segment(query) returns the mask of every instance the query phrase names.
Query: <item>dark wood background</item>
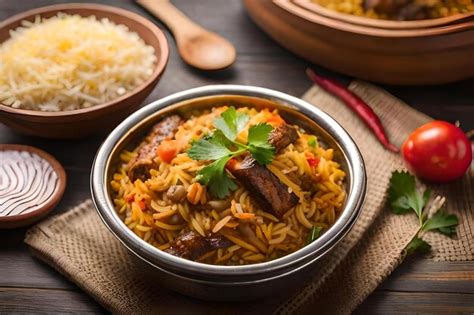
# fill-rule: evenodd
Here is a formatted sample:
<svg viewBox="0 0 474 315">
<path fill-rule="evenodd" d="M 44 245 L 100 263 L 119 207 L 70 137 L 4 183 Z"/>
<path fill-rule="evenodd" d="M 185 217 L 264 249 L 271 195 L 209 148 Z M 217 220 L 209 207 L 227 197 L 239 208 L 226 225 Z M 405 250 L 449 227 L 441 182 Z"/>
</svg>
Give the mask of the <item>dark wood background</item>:
<svg viewBox="0 0 474 315">
<path fill-rule="evenodd" d="M 234 66 L 227 70 L 210 74 L 197 71 L 183 64 L 176 51 L 172 37 L 167 34 L 171 51 L 168 67 L 161 81 L 145 102 L 145 104 L 169 94 L 202 85 L 221 83 L 232 83 L 262 86 L 279 90 L 297 96 L 302 95 L 311 85 L 304 74 L 306 62 L 281 48 L 255 26 L 246 13 L 240 1 L 234 0 L 174 0 L 175 5 L 202 25 L 223 35 L 233 42 L 238 52 L 238 59 Z M 412 313 L 416 312 L 439 313 L 453 312 L 460 313 L 474 313 L 474 262 L 452 262 L 436 263 L 422 257 L 415 257 L 404 262 L 358 309 L 358 313 Z M 26 229 L 0 231 L 0 312 L 87 312 L 100 313 L 104 311 L 95 301 L 48 266 L 32 257 L 23 241 Z M 19 135 L 0 124 L 0 143 L 26 144 L 36 146 L 54 155 L 65 167 L 68 178 L 68 185 L 62 201 L 52 214 L 60 213 L 89 197 L 89 172 L 96 151 L 106 135 L 99 135 L 79 141 L 65 141 L 47 140 Z M 415 108 L 435 118 L 453 122 L 459 121 L 464 130 L 474 129 L 474 79 L 444 86 L 414 87 L 383 86 L 389 91 Z M 0 0 L 0 20 L 30 8 L 68 1 L 35 0 L 29 1 Z M 154 19 L 130 0 L 107 0 L 102 2 L 132 10 L 149 18 Z M 323 72 L 347 83 L 349 78 L 319 68 Z"/>
</svg>

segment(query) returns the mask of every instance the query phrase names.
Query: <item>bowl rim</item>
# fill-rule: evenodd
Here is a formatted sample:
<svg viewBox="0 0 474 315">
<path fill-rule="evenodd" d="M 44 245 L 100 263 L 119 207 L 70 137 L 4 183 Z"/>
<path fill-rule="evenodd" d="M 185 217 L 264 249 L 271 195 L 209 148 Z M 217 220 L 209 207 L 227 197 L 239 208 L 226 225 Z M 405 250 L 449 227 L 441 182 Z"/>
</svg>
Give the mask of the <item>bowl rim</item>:
<svg viewBox="0 0 474 315">
<path fill-rule="evenodd" d="M 474 29 L 474 22 L 464 22 L 456 24 L 439 26 L 430 28 L 408 29 L 390 29 L 371 27 L 363 25 L 350 23 L 342 18 L 334 19 L 327 16 L 316 13 L 287 0 L 274 0 L 273 3 L 275 5 L 280 9 L 292 15 L 297 18 L 305 20 L 313 24 L 339 31 L 358 35 L 374 37 L 401 39 L 414 39 L 424 37 L 431 37 L 452 35 L 469 31 Z"/>
<path fill-rule="evenodd" d="M 449 24 L 454 22 L 461 21 L 474 15 L 474 12 L 459 13 L 445 17 L 431 18 L 419 20 L 396 20 L 378 19 L 344 13 L 329 9 L 315 2 L 312 2 L 308 0 L 292 0 L 293 3 L 313 13 L 348 23 L 358 25 L 369 27 L 393 30 L 407 29 L 410 30 L 438 27 Z"/>
<path fill-rule="evenodd" d="M 117 7 L 106 5 L 91 3 L 67 3 L 65 4 L 58 4 L 40 7 L 25 11 L 8 18 L 0 23 L 0 29 L 6 28 L 13 23 L 38 15 L 49 13 L 60 12 L 63 10 L 87 10 L 91 11 L 91 15 L 94 15 L 93 11 L 105 12 L 119 15 L 129 20 L 132 20 L 146 27 L 157 39 L 159 44 L 160 56 L 155 65 L 154 70 L 150 77 L 145 81 L 134 89 L 110 101 L 86 108 L 54 112 L 14 108 L 0 102 L 0 112 L 4 112 L 34 117 L 58 117 L 82 115 L 109 107 L 121 102 L 143 91 L 162 75 L 168 62 L 170 53 L 168 43 L 164 32 L 155 24 L 143 16 L 131 11 Z M 135 31 L 128 29 L 132 32 Z"/>
<path fill-rule="evenodd" d="M 127 118 L 110 133 L 97 152 L 91 171 L 91 190 L 92 198 L 99 215 L 104 223 L 120 242 L 133 253 L 137 256 L 151 264 L 164 265 L 187 273 L 221 277 L 241 275 L 257 275 L 287 268 L 317 255 L 321 256 L 328 248 L 334 246 L 352 227 L 360 212 L 365 198 L 366 182 L 366 175 L 364 162 L 361 154 L 355 143 L 347 132 L 331 117 L 323 111 L 301 99 L 278 91 L 260 87 L 240 85 L 210 85 L 191 89 L 176 93 L 151 103 L 145 106 Z M 344 210 L 333 226 L 314 242 L 292 253 L 277 259 L 261 263 L 238 266 L 222 266 L 200 263 L 174 256 L 158 249 L 137 236 L 129 229 L 124 224 L 117 214 L 111 199 L 107 194 L 107 170 L 110 163 L 110 155 L 114 148 L 126 136 L 129 129 L 138 124 L 142 119 L 162 110 L 168 106 L 185 101 L 218 95 L 231 95 L 255 97 L 273 101 L 290 108 L 298 110 L 325 130 L 339 145 L 347 161 L 351 179 L 351 185 Z"/>
</svg>

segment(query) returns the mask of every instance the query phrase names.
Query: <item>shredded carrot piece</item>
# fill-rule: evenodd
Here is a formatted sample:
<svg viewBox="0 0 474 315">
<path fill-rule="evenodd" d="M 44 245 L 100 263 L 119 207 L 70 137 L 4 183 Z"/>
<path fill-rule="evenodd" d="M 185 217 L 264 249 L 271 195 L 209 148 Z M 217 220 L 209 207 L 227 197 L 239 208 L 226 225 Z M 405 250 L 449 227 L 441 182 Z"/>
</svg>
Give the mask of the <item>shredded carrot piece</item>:
<svg viewBox="0 0 474 315">
<path fill-rule="evenodd" d="M 242 220 L 247 220 L 255 218 L 255 214 L 253 213 L 237 213 L 236 212 L 235 217 Z"/>
</svg>

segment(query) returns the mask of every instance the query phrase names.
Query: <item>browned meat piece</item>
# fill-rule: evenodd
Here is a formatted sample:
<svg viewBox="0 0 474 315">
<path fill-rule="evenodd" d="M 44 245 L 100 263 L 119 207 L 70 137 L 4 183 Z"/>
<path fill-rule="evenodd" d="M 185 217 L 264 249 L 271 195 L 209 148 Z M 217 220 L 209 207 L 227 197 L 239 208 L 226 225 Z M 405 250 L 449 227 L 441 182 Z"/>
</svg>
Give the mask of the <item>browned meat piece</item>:
<svg viewBox="0 0 474 315">
<path fill-rule="evenodd" d="M 315 174 L 310 175 L 306 173 L 299 177 L 300 183 L 299 183 L 302 190 L 311 192 L 311 194 L 315 193 L 316 191 L 316 184 L 319 180 L 319 175 Z"/>
<path fill-rule="evenodd" d="M 287 124 L 283 124 L 275 129 L 270 133 L 269 139 L 269 143 L 274 146 L 277 153 L 281 151 L 287 147 L 290 143 L 294 143 L 297 140 L 298 136 L 296 128 Z"/>
<path fill-rule="evenodd" d="M 373 9 L 380 14 L 384 14 L 393 19 L 402 20 L 412 20 L 423 19 L 428 18 L 428 14 L 427 10 L 434 4 L 430 1 L 426 1 L 400 0 L 364 0 L 364 8 L 367 10 Z"/>
<path fill-rule="evenodd" d="M 298 204 L 298 197 L 293 193 L 288 193 L 288 187 L 282 183 L 279 179 L 264 166 L 255 161 L 251 156 L 247 156 L 242 162 L 233 163 L 230 170 L 235 177 L 240 181 L 249 192 L 256 202 L 263 210 L 271 213 L 280 218 L 290 209 Z"/>
<path fill-rule="evenodd" d="M 177 129 L 183 122 L 180 116 L 174 115 L 166 118 L 156 124 L 146 138 L 146 143 L 139 149 L 136 157 L 129 162 L 128 176 L 133 183 L 137 179 L 144 181 L 150 177 L 149 171 L 157 166 L 154 160 L 157 148 L 163 140 L 172 138 Z"/>
<path fill-rule="evenodd" d="M 173 242 L 171 246 L 164 251 L 176 256 L 192 260 L 195 260 L 206 253 L 214 249 L 223 248 L 227 247 L 233 244 L 224 237 L 216 234 L 209 237 L 204 237 L 192 231 L 179 235 Z"/>
</svg>

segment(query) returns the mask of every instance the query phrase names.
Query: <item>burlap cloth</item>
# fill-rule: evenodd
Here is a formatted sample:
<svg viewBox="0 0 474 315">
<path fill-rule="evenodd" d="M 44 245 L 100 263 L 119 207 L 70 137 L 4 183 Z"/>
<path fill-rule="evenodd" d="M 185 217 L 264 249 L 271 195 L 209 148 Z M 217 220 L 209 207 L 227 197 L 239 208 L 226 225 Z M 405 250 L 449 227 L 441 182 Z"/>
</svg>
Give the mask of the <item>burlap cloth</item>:
<svg viewBox="0 0 474 315">
<path fill-rule="evenodd" d="M 367 167 L 368 181 L 367 198 L 361 215 L 350 233 L 323 261 L 320 269 L 311 276 L 312 280 L 295 294 L 291 293 L 283 297 L 271 298 L 253 303 L 217 303 L 198 301 L 169 291 L 147 280 L 132 262 L 125 250 L 100 221 L 90 200 L 65 213 L 49 219 L 30 229 L 25 240 L 35 255 L 74 282 L 109 310 L 115 313 L 139 314 L 158 313 L 265 313 L 315 313 L 349 313 L 369 295 L 404 259 L 403 250 L 416 230 L 417 222 L 414 215 L 397 216 L 392 214 L 385 204 L 388 182 L 392 171 L 403 167 L 400 156 L 390 153 L 383 148 L 356 116 L 336 99 L 314 86 L 304 95 L 304 99 L 325 111 L 337 120 L 351 135 L 361 150 Z M 447 208 L 449 212 L 458 214 L 461 223 L 457 230 L 457 239 L 451 239 L 437 233 L 429 233 L 426 237 L 433 246 L 432 259 L 439 261 L 472 260 L 474 251 L 473 228 L 474 201 L 473 168 L 463 179 L 448 185 L 430 187 L 437 193 L 446 196 L 448 201 Z M 411 131 L 431 119 L 425 115 L 416 111 L 383 90 L 363 82 L 354 81 L 349 87 L 371 105 L 384 123 L 391 139 L 399 146 Z"/>
</svg>

